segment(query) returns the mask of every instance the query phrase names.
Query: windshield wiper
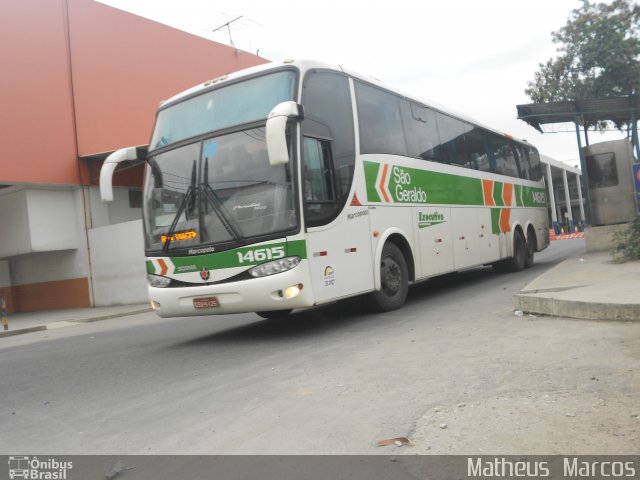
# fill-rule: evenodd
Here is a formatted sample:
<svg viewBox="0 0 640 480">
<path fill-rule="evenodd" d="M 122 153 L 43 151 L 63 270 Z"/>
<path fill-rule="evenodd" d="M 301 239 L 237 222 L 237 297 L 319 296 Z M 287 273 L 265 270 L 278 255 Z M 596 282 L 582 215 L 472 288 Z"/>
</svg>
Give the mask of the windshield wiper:
<svg viewBox="0 0 640 480">
<path fill-rule="evenodd" d="M 166 235 L 166 240 L 163 247 L 163 253 L 167 252 L 176 228 L 183 211 L 185 212 L 185 219 L 189 219 L 192 214 L 195 207 L 196 193 L 196 162 L 194 159 L 192 170 L 190 184 L 178 208 L 175 216 Z"/>
<path fill-rule="evenodd" d="M 236 240 L 241 240 L 242 235 L 227 218 L 228 212 L 225 213 L 226 209 L 216 193 L 208 183 L 208 171 L 209 159 L 206 157 L 204 167 L 203 184 L 205 196 L 210 200 L 214 207 L 215 212 L 219 218 L 222 224 L 230 235 Z M 200 222 L 203 226 L 204 223 Z M 202 212 L 205 209 L 201 209 Z"/>
</svg>

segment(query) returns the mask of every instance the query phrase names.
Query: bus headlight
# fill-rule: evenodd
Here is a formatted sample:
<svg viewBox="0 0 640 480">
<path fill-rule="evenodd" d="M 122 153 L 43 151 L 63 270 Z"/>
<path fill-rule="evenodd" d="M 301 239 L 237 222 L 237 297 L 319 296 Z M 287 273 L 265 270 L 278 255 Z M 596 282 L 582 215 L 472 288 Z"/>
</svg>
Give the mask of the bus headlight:
<svg viewBox="0 0 640 480">
<path fill-rule="evenodd" d="M 257 278 L 260 277 L 268 276 L 289 270 L 297 266 L 300 262 L 300 257 L 295 256 L 293 257 L 289 257 L 265 263 L 252 268 L 248 271 L 252 276 Z"/>
<path fill-rule="evenodd" d="M 168 286 L 170 284 L 171 280 L 170 278 L 162 276 L 150 274 L 148 274 L 147 277 L 148 283 L 151 287 L 160 288 L 164 288 Z"/>
</svg>

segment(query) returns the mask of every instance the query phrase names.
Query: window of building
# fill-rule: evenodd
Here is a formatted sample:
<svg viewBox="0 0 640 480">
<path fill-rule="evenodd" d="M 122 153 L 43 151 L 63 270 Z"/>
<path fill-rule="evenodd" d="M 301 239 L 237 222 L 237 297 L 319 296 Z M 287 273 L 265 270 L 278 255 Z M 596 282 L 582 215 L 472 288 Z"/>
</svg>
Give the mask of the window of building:
<svg viewBox="0 0 640 480">
<path fill-rule="evenodd" d="M 599 154 L 587 156 L 586 160 L 586 164 L 588 176 L 589 188 L 599 188 L 610 187 L 618 185 L 618 178 L 616 160 L 614 153 L 606 153 L 602 154 Z"/>
<path fill-rule="evenodd" d="M 129 207 L 132 208 L 142 208 L 142 192 L 141 190 L 137 190 L 129 189 L 128 191 L 129 203 Z"/>
</svg>

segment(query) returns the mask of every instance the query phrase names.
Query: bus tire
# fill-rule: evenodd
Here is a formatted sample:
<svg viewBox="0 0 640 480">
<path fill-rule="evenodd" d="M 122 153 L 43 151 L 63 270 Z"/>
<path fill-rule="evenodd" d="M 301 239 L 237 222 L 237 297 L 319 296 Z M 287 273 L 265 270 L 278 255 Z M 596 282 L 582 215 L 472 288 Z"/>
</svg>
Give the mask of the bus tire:
<svg viewBox="0 0 640 480">
<path fill-rule="evenodd" d="M 525 268 L 527 253 L 528 248 L 522 234 L 518 229 L 514 233 L 514 246 L 513 257 L 493 263 L 492 266 L 493 270 L 497 273 L 519 272 Z M 534 261 L 532 257 L 530 261 Z"/>
<path fill-rule="evenodd" d="M 527 245 L 524 239 L 523 235 L 520 230 L 515 230 L 514 235 L 513 256 L 508 262 L 508 267 L 511 272 L 517 272 L 522 271 L 525 267 L 526 260 L 527 254 Z"/>
<path fill-rule="evenodd" d="M 265 319 L 280 319 L 288 316 L 292 311 L 292 309 L 285 309 L 281 310 L 265 311 L 254 312 L 259 316 Z"/>
<path fill-rule="evenodd" d="M 403 305 L 407 297 L 409 277 L 406 260 L 400 248 L 393 243 L 387 242 L 383 248 L 380 263 L 381 289 L 373 292 L 372 296 L 375 310 L 381 312 L 386 312 L 398 309 Z"/>
<path fill-rule="evenodd" d="M 524 266 L 525 268 L 529 268 L 533 265 L 534 261 L 534 255 L 536 248 L 536 240 L 533 234 L 529 232 L 526 242 L 526 252 Z"/>
</svg>

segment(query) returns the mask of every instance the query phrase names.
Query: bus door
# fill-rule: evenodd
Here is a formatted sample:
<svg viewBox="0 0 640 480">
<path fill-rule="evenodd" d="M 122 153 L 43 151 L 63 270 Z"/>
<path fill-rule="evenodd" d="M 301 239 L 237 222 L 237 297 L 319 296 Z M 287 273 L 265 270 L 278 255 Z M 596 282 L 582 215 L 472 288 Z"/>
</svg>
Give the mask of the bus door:
<svg viewBox="0 0 640 480">
<path fill-rule="evenodd" d="M 315 301 L 318 304 L 372 290 L 373 286 L 373 272 L 370 236 L 369 211 L 366 206 L 348 206 L 343 214 L 330 226 L 314 228 L 309 228 L 307 232 L 307 249 Z"/>
</svg>

